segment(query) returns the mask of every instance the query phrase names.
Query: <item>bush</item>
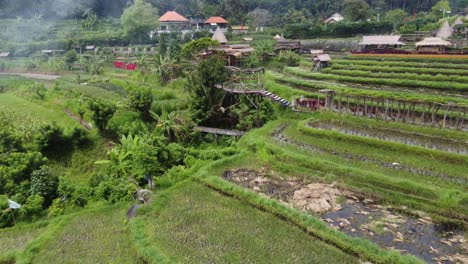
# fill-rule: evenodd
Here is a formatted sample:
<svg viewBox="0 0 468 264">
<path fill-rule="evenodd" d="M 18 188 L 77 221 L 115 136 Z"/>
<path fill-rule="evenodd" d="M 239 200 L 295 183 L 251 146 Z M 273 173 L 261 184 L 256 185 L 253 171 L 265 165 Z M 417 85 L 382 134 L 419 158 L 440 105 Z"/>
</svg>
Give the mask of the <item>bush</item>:
<svg viewBox="0 0 468 264">
<path fill-rule="evenodd" d="M 75 50 L 70 50 L 64 54 L 64 61 L 68 68 L 71 68 L 72 64 L 78 60 L 78 56 Z"/>
<path fill-rule="evenodd" d="M 138 187 L 134 184 L 130 183 L 125 179 L 116 178 L 111 176 L 103 176 L 101 175 L 98 183 L 94 189 L 94 198 L 99 199 L 105 200 L 111 203 L 115 203 L 121 201 L 129 201 L 133 199 L 133 194 L 137 191 Z"/>
<path fill-rule="evenodd" d="M 41 128 L 35 138 L 35 142 L 39 149 L 41 151 L 45 153 L 52 154 L 58 152 L 62 152 L 65 150 L 70 150 L 71 146 L 69 138 L 65 135 L 62 128 L 56 125 L 56 123 L 52 123 Z"/>
<path fill-rule="evenodd" d="M 89 109 L 93 112 L 92 118 L 96 125 L 100 131 L 105 131 L 108 122 L 113 116 L 116 110 L 116 106 L 111 103 L 98 99 L 96 100 L 90 101 L 89 106 L 88 104 Z"/>
<path fill-rule="evenodd" d="M 289 66 L 299 66 L 299 65 L 301 58 L 297 53 L 287 50 L 289 51 L 281 51 L 279 55 L 278 60 L 285 63 Z"/>
<path fill-rule="evenodd" d="M 0 195 L 0 228 L 8 227 L 13 225 L 14 223 L 14 221 L 11 213 L 8 208 L 9 208 L 7 197 L 3 195 Z"/>
<path fill-rule="evenodd" d="M 120 110 L 109 120 L 107 125 L 107 129 L 114 137 L 119 138 L 124 135 L 126 136 L 130 134 L 135 135 L 139 135 L 147 133 L 148 129 L 145 123 L 142 121 L 140 113 L 132 111 Z"/>
<path fill-rule="evenodd" d="M 58 194 L 62 201 L 68 205 L 72 207 L 78 206 L 81 207 L 85 206 L 87 204 L 90 191 L 87 187 L 76 183 L 72 181 L 72 179 L 64 177 L 60 177 L 59 182 L 58 190 Z"/>
<path fill-rule="evenodd" d="M 53 199 L 57 198 L 58 179 L 59 178 L 52 174 L 47 166 L 43 166 L 38 170 L 34 170 L 31 175 L 31 180 L 30 193 L 33 195 L 41 195 L 44 199 L 44 206 L 46 207 L 51 204 Z"/>
<path fill-rule="evenodd" d="M 90 137 L 88 132 L 81 128 L 77 127 L 73 129 L 70 135 L 70 139 L 74 146 L 77 146 L 78 148 L 82 148 L 86 147 L 92 143 L 92 139 Z"/>
<path fill-rule="evenodd" d="M 44 213 L 43 208 L 44 202 L 44 198 L 37 194 L 35 194 L 28 197 L 26 202 L 19 210 L 21 219 L 33 220 L 36 220 Z"/>
<path fill-rule="evenodd" d="M 128 92 L 129 96 L 130 107 L 140 112 L 143 116 L 145 120 L 149 120 L 150 119 L 150 115 L 149 110 L 151 109 L 151 105 L 153 101 L 153 97 L 152 92 L 150 88 L 133 88 Z"/>
</svg>

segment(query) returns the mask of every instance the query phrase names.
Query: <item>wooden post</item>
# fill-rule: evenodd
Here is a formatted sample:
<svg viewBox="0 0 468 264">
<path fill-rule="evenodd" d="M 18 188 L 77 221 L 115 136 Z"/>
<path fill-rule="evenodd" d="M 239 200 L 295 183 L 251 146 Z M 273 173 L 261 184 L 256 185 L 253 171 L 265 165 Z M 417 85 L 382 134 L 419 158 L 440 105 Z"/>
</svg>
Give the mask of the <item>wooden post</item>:
<svg viewBox="0 0 468 264">
<path fill-rule="evenodd" d="M 349 96 L 345 97 L 347 98 L 347 103 L 346 112 L 347 114 L 349 110 L 350 113 L 351 111 L 349 104 Z"/>
<path fill-rule="evenodd" d="M 450 107 L 448 104 L 446 107 L 446 110 L 445 110 L 443 119 L 442 128 L 445 128 L 446 124 L 446 120 L 448 111 L 449 111 Z"/>
<path fill-rule="evenodd" d="M 424 102 L 422 106 L 423 107 L 422 111 L 423 110 L 421 117 L 421 124 L 425 123 L 425 113 L 426 105 Z"/>
<path fill-rule="evenodd" d="M 388 109 L 389 105 L 389 100 L 387 97 L 386 102 L 386 104 L 384 116 L 384 120 L 387 120 Z"/>
</svg>

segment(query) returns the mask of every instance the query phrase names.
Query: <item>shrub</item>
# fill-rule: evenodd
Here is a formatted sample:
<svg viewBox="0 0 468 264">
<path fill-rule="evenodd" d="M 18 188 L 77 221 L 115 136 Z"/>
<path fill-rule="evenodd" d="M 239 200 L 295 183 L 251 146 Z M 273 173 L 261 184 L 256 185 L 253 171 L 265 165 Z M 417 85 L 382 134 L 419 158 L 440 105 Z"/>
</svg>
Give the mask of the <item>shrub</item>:
<svg viewBox="0 0 468 264">
<path fill-rule="evenodd" d="M 129 102 L 131 107 L 136 110 L 142 113 L 142 114 L 145 119 L 145 120 L 149 120 L 150 116 L 149 110 L 151 109 L 151 105 L 153 101 L 153 96 L 150 88 L 132 88 L 129 92 Z"/>
<path fill-rule="evenodd" d="M 30 193 L 33 195 L 41 195 L 44 199 L 44 206 L 48 207 L 57 196 L 58 181 L 58 177 L 52 174 L 47 166 L 43 166 L 38 170 L 34 170 L 31 175 L 31 180 Z"/>
<path fill-rule="evenodd" d="M 2 228 L 12 226 L 14 222 L 13 219 L 12 215 L 8 208 L 9 208 L 7 197 L 3 195 L 0 195 L 0 228 Z"/>
<path fill-rule="evenodd" d="M 140 113 L 132 111 L 120 110 L 109 120 L 107 125 L 107 129 L 114 137 L 119 138 L 124 135 L 126 136 L 130 134 L 135 135 L 139 135 L 147 133 L 148 129 L 144 122 L 142 121 Z"/>
<path fill-rule="evenodd" d="M 40 129 L 39 130 L 35 138 L 35 142 L 38 147 L 40 151 L 51 154 L 55 152 L 61 152 L 67 149 L 70 149 L 70 142 L 68 137 L 64 133 L 62 128 L 56 125 L 56 123 L 52 123 L 45 126 Z"/>
<path fill-rule="evenodd" d="M 27 198 L 26 202 L 19 210 L 21 218 L 29 220 L 37 220 L 41 215 L 44 211 L 43 212 L 44 199 L 43 197 L 37 194 L 33 194 Z"/>
<path fill-rule="evenodd" d="M 88 106 L 89 108 L 93 113 L 92 118 L 96 125 L 100 131 L 105 131 L 108 122 L 113 116 L 116 110 L 116 106 L 111 103 L 99 99 L 90 101 Z"/>
<path fill-rule="evenodd" d="M 70 139 L 74 146 L 76 146 L 79 148 L 83 148 L 87 146 L 92 143 L 92 139 L 90 137 L 88 132 L 82 128 L 77 127 L 73 129 L 70 135 Z"/>
<path fill-rule="evenodd" d="M 75 61 L 76 62 L 78 59 L 78 58 L 77 54 L 75 50 L 70 50 L 64 54 L 64 61 L 69 70 Z"/>
<path fill-rule="evenodd" d="M 278 60 L 285 63 L 289 66 L 299 66 L 299 65 L 301 58 L 297 53 L 287 50 L 289 51 L 281 51 L 279 55 Z"/>
</svg>

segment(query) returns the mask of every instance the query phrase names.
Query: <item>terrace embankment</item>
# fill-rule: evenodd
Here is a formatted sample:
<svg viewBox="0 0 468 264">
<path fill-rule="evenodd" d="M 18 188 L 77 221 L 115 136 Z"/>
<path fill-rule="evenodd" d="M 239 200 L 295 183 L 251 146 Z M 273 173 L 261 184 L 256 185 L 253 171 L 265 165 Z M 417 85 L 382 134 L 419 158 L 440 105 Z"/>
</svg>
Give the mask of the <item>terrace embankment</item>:
<svg viewBox="0 0 468 264">
<path fill-rule="evenodd" d="M 344 134 L 377 139 L 385 141 L 397 142 L 408 145 L 418 146 L 431 149 L 461 154 L 468 154 L 468 143 L 439 137 L 433 137 L 425 135 L 400 131 L 376 128 L 370 129 L 331 122 L 308 122 L 307 125 L 312 128 L 327 130 L 337 131 Z"/>
<path fill-rule="evenodd" d="M 250 189 L 258 193 L 275 199 L 299 210 L 318 216 L 331 227 L 341 231 L 351 236 L 369 239 L 384 248 L 397 250 L 404 254 L 412 254 L 428 262 L 461 263 L 468 260 L 468 249 L 462 230 L 446 230 L 439 224 L 435 224 L 430 217 L 421 212 L 417 215 L 411 216 L 401 215 L 393 207 L 379 205 L 375 200 L 367 198 L 362 194 L 348 190 L 334 183 L 329 184 L 314 182 L 309 179 L 283 176 L 267 168 L 256 170 L 244 168 L 225 171 L 222 177 L 226 180 Z"/>
</svg>

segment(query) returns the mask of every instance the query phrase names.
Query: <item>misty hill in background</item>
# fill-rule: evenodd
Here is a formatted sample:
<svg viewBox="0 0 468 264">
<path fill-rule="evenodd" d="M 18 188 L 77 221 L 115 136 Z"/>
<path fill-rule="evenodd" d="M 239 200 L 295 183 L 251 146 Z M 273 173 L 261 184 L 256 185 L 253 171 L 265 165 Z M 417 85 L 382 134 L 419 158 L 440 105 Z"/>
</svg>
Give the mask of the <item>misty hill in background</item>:
<svg viewBox="0 0 468 264">
<path fill-rule="evenodd" d="M 187 17 L 209 17 L 215 15 L 220 15 L 229 19 L 234 22 L 241 22 L 241 20 L 246 19 L 248 13 L 258 8 L 267 10 L 274 14 L 278 14 L 282 15 L 289 10 L 299 10 L 304 9 L 310 16 L 324 18 L 338 11 L 342 11 L 345 0 L 290 0 L 286 1 L 282 0 L 169 0 L 146 0 L 159 10 L 160 15 L 169 10 L 174 10 L 182 14 Z M 122 13 L 124 9 L 132 4 L 133 0 L 0 0 L 0 18 L 15 18 L 19 16 L 23 18 L 41 17 L 50 19 L 55 18 L 81 18 L 83 13 L 88 9 L 92 9 L 98 16 L 103 17 L 110 16 L 119 17 Z M 438 0 L 368 0 L 367 2 L 372 9 L 385 11 L 400 8 L 405 10 L 410 13 L 422 11 L 429 11 Z M 467 6 L 468 0 L 449 0 L 454 12 L 460 11 Z"/>
</svg>

